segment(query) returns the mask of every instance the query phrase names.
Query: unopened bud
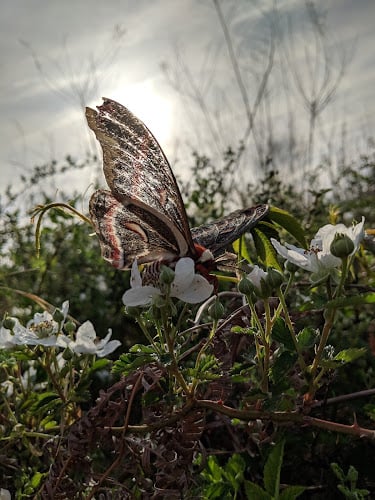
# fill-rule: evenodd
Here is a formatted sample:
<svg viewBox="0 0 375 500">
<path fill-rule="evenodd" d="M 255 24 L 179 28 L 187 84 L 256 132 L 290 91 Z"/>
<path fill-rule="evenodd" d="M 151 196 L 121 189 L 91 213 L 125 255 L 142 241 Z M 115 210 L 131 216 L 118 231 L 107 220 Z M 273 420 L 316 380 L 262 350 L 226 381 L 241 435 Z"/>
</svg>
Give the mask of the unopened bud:
<svg viewBox="0 0 375 500">
<path fill-rule="evenodd" d="M 208 311 L 209 314 L 213 320 L 218 320 L 222 318 L 225 312 L 224 307 L 218 299 L 217 299 L 209 306 Z"/>
<path fill-rule="evenodd" d="M 175 277 L 175 273 L 170 267 L 166 266 L 162 266 L 159 278 L 160 283 L 163 284 L 168 285 L 172 284 L 173 281 Z"/>
<path fill-rule="evenodd" d="M 15 319 L 11 317 L 5 317 L 2 323 L 2 326 L 6 329 L 13 330 L 14 327 L 16 323 Z"/>
<path fill-rule="evenodd" d="M 76 329 L 76 325 L 73 321 L 69 321 L 65 323 L 64 327 L 65 331 L 69 334 L 74 332 Z"/>
<path fill-rule="evenodd" d="M 347 235 L 336 233 L 336 234 L 331 244 L 330 249 L 331 252 L 335 257 L 342 258 L 348 257 L 354 250 L 354 243 Z"/>
<path fill-rule="evenodd" d="M 267 275 L 266 282 L 271 288 L 272 289 L 278 289 L 284 281 L 283 275 L 277 270 L 275 268 L 269 267 L 267 270 Z"/>
<path fill-rule="evenodd" d="M 247 295 L 251 295 L 254 294 L 255 290 L 255 288 L 253 284 L 248 278 L 245 277 L 241 279 L 238 285 L 238 288 L 239 292 L 247 296 Z"/>
<path fill-rule="evenodd" d="M 64 319 L 64 316 L 61 310 L 60 309 L 56 309 L 53 314 L 53 318 L 57 323 L 61 323 Z"/>
</svg>

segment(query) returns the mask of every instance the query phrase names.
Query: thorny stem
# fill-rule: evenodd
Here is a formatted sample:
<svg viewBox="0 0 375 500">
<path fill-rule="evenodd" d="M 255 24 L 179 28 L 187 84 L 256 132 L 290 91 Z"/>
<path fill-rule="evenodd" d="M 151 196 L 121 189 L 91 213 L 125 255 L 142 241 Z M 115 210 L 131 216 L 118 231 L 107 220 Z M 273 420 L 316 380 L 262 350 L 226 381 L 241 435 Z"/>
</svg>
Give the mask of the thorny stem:
<svg viewBox="0 0 375 500">
<path fill-rule="evenodd" d="M 277 293 L 282 309 L 284 313 L 284 319 L 287 326 L 291 335 L 295 348 L 298 357 L 298 361 L 301 369 L 304 373 L 306 370 L 306 365 L 299 345 L 297 339 L 295 332 L 289 313 L 285 300 L 285 296 L 281 290 L 279 289 Z"/>
<path fill-rule="evenodd" d="M 213 411 L 219 414 L 225 415 L 232 419 L 237 419 L 246 422 L 259 420 L 273 422 L 282 425 L 296 424 L 302 427 L 307 426 L 316 427 L 335 432 L 352 435 L 359 437 L 364 437 L 375 441 L 375 430 L 364 428 L 359 426 L 356 421 L 351 425 L 347 425 L 321 419 L 302 414 L 300 411 L 285 412 L 281 411 L 270 412 L 261 410 L 249 409 L 236 409 L 211 400 L 197 400 L 193 401 L 189 401 L 179 412 L 164 420 L 154 424 L 132 425 L 128 426 L 129 431 L 144 434 L 162 428 L 167 427 L 179 420 L 181 416 L 186 415 L 191 408 L 204 409 Z M 123 432 L 123 427 L 111 427 L 111 431 L 116 431 Z"/>
<path fill-rule="evenodd" d="M 218 320 L 214 320 L 213 323 L 210 333 L 207 340 L 202 346 L 199 352 L 198 353 L 195 364 L 195 370 L 197 370 L 202 356 L 207 349 L 211 343 L 215 335 L 216 330 L 217 328 Z M 191 387 L 189 392 L 194 395 L 197 386 L 198 384 L 198 380 L 196 377 L 195 380 L 192 382 Z"/>
<path fill-rule="evenodd" d="M 262 382 L 260 383 L 263 391 L 265 384 L 265 380 L 268 389 L 268 372 L 269 371 L 265 372 L 266 367 L 263 363 L 262 358 L 261 346 L 260 346 L 258 337 L 255 333 L 254 338 L 257 355 L 258 362 L 258 366 L 260 373 Z M 251 311 L 251 315 L 252 319 L 256 324 L 259 331 L 259 334 L 263 343 L 263 346 L 266 350 L 266 336 L 261 322 L 258 317 L 258 315 L 253 302 L 250 295 L 246 297 Z"/>
<path fill-rule="evenodd" d="M 320 366 L 324 350 L 333 327 L 336 314 L 338 308 L 331 308 L 325 311 L 325 321 L 320 340 L 314 360 L 311 366 L 311 371 L 312 381 L 308 395 L 311 400 L 315 393 L 319 381 L 323 373 L 316 375 L 319 366 Z M 349 267 L 348 264 L 348 257 L 342 259 L 342 268 L 340 281 L 334 294 L 335 298 L 341 296 Z"/>
<path fill-rule="evenodd" d="M 263 377 L 261 387 L 264 393 L 268 393 L 268 384 L 270 361 L 270 346 L 272 325 L 271 318 L 269 300 L 267 299 L 264 300 L 265 314 L 265 325 L 264 338 L 263 340 L 265 352 L 264 351 L 263 373 Z"/>
<path fill-rule="evenodd" d="M 101 485 L 109 475 L 112 470 L 119 464 L 123 457 L 125 446 L 125 436 L 129 426 L 130 415 L 134 400 L 134 398 L 137 393 L 142 381 L 143 373 L 141 372 L 138 377 L 132 389 L 129 400 L 125 416 L 124 423 L 122 427 L 121 439 L 119 440 L 120 444 L 120 448 L 117 455 L 116 459 L 112 463 L 101 476 L 99 482 L 95 485 L 87 498 L 89 500 L 93 498 L 93 496 L 98 490 Z"/>
<path fill-rule="evenodd" d="M 189 390 L 188 385 L 179 369 L 175 351 L 175 341 L 176 327 L 169 327 L 168 315 L 163 307 L 162 309 L 162 325 L 165 331 L 165 340 L 167 345 L 168 351 L 171 357 L 170 372 L 180 384 L 185 393 L 189 395 Z"/>
</svg>

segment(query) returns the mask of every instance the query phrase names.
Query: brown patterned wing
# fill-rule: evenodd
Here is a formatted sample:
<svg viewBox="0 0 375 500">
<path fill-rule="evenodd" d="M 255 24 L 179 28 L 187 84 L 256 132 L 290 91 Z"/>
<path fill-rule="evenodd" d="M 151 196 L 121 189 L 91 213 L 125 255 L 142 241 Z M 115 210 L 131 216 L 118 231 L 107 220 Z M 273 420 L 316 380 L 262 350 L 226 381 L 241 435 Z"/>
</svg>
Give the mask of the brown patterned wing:
<svg viewBox="0 0 375 500">
<path fill-rule="evenodd" d="M 193 238 L 194 243 L 198 244 L 206 248 L 210 249 L 214 256 L 217 256 L 224 251 L 226 247 L 232 243 L 246 232 L 251 230 L 254 226 L 266 216 L 269 210 L 269 206 L 264 204 L 242 210 L 238 210 L 220 219 L 214 221 L 208 224 L 191 229 L 191 233 Z"/>
<path fill-rule="evenodd" d="M 109 190 L 97 190 L 90 199 L 90 213 L 97 235 L 98 233 L 103 258 L 119 269 L 130 269 L 133 262 L 136 258 L 140 264 L 160 260 L 165 261 L 174 260 L 179 254 L 179 245 L 169 226 L 164 224 L 151 213 L 136 205 L 125 205 L 118 201 Z"/>
<path fill-rule="evenodd" d="M 103 152 L 103 169 L 109 187 L 116 200 L 123 205 L 133 207 L 129 210 L 133 213 L 136 206 L 143 211 L 143 215 L 147 213 L 155 222 L 154 230 L 158 232 L 161 226 L 170 228 L 169 232 L 173 235 L 173 242 L 177 242 L 177 256 L 195 255 L 195 251 L 182 198 L 173 173 L 165 156 L 157 141 L 147 127 L 126 108 L 120 104 L 110 99 L 104 99 L 103 105 L 98 106 L 98 112 L 89 108 L 85 109 L 88 124 L 95 134 L 101 145 Z"/>
</svg>

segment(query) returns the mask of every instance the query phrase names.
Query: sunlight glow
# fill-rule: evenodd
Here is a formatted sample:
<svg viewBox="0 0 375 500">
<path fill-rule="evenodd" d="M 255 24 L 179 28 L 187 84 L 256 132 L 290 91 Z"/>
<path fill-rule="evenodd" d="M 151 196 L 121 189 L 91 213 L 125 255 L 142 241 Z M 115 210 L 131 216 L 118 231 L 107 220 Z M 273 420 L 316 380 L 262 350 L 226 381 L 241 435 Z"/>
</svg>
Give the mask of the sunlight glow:
<svg viewBox="0 0 375 500">
<path fill-rule="evenodd" d="M 142 120 L 152 133 L 163 148 L 170 142 L 172 133 L 172 106 L 170 102 L 155 91 L 153 83 L 149 81 L 145 81 L 134 85 L 122 87 L 121 89 L 115 89 L 109 97 L 117 101 L 125 106 L 140 119 Z"/>
</svg>

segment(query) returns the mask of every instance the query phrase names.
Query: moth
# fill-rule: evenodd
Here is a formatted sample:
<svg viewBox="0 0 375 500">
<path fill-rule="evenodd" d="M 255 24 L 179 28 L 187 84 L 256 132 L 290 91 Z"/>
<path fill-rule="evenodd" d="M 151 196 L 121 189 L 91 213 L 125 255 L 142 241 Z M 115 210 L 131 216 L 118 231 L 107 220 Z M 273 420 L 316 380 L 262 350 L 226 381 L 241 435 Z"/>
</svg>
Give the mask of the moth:
<svg viewBox="0 0 375 500">
<path fill-rule="evenodd" d="M 234 212 L 225 217 L 202 226 L 190 229 L 182 197 L 175 178 L 167 159 L 156 139 L 146 126 L 124 106 L 112 100 L 105 98 L 103 104 L 97 107 L 98 111 L 86 107 L 87 122 L 100 143 L 103 153 L 103 171 L 110 190 L 101 189 L 94 192 L 89 203 L 89 210 L 100 244 L 103 258 L 119 269 L 130 269 L 135 258 L 140 265 L 157 261 L 169 264 L 181 257 L 192 257 L 196 262 L 211 260 L 223 253 L 226 247 L 252 228 L 268 213 L 268 205 L 261 205 Z"/>
</svg>

